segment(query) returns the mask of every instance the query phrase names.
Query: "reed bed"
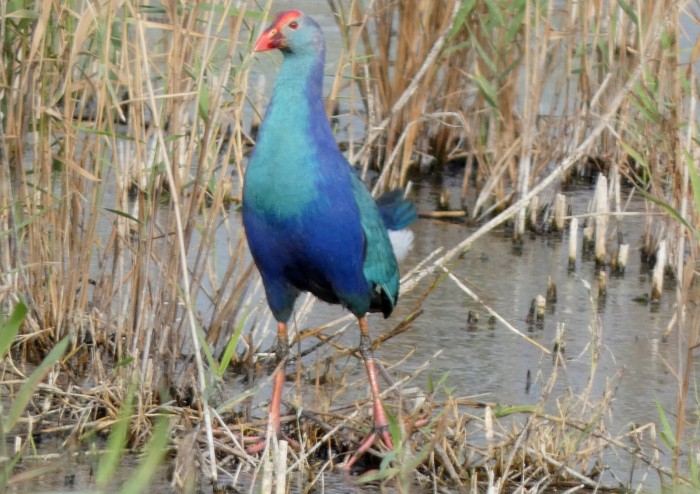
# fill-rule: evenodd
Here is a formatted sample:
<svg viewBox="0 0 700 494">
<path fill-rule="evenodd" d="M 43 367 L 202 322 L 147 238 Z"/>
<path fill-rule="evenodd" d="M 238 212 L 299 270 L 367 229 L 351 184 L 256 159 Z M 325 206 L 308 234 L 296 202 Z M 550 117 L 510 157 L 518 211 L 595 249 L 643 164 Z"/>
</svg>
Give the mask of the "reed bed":
<svg viewBox="0 0 700 494">
<path fill-rule="evenodd" d="M 252 61 L 250 46 L 273 3 L 233 2 L 140 4 L 129 1 L 25 1 L 0 4 L 0 95 L 0 277 L 2 422 L 0 486 L 15 486 L 44 474 L 45 469 L 21 468 L 42 435 L 57 435 L 77 451 L 96 436 L 106 442 L 95 488 L 104 489 L 121 460 L 122 447 L 146 448 L 141 470 L 123 490 L 145 487 L 170 444 L 173 486 L 188 492 L 198 483 L 222 478 L 233 483 L 248 468 L 268 487 L 273 476 L 266 460 L 245 455 L 240 436 L 265 426 L 250 416 L 251 398 L 266 387 L 265 357 L 270 347 L 270 315 L 263 306 L 261 286 L 234 218 L 246 157 L 254 141 L 246 125 L 252 113 L 261 112 L 248 79 Z M 697 267 L 700 196 L 697 91 L 698 39 L 688 41 L 684 29 L 690 22 L 698 33 L 698 5 L 690 1 L 604 2 L 329 1 L 345 43 L 328 100 L 329 113 L 340 106 L 339 119 L 360 119 L 367 129 L 362 143 L 346 142 L 351 162 L 366 172 L 376 169 L 375 190 L 407 185 L 449 165 L 463 168 L 462 195 L 446 203 L 480 227 L 462 242 L 430 257 L 406 276 L 402 290 L 423 290 L 423 301 L 437 284 L 451 277 L 450 264 L 483 234 L 506 221 L 514 224 L 514 240 L 522 242 L 527 209 L 536 197 L 545 206 L 572 184 L 604 173 L 614 185 L 607 192 L 613 199 L 623 185 L 647 198 L 650 217 L 643 252 L 653 262 L 662 239 L 668 265 L 661 272 L 676 278 L 677 317 L 672 330 L 679 331 L 678 394 L 672 425 L 662 413 L 664 431 L 643 424 L 617 436 L 605 428 L 613 388 L 601 398 L 591 398 L 589 389 L 563 397 L 544 396 L 539 406 L 511 409 L 452 395 L 442 383 L 421 393 L 406 391 L 423 383 L 421 373 L 402 377 L 387 394 L 399 448 L 384 463 L 367 461 L 381 470 L 362 479 L 407 491 L 417 481 L 443 493 L 453 489 L 541 490 L 568 485 L 600 490 L 598 475 L 609 454 L 628 454 L 668 483 L 699 485 L 695 446 L 687 418 L 698 334 Z M 362 400 L 350 406 L 340 398 L 353 383 L 347 374 L 336 375 L 331 364 L 354 353 L 334 340 L 348 324 L 343 320 L 292 334 L 292 346 L 321 352 L 297 377 L 298 401 L 308 392 L 315 406 L 286 420 L 303 448 L 289 453 L 288 471 L 311 479 L 300 490 L 309 491 L 370 422 Z M 378 338 L 378 345 L 402 332 L 421 311 L 420 303 L 395 328 Z M 657 455 L 660 439 L 672 454 L 672 467 L 664 466 Z M 593 376 L 599 329 L 592 325 L 591 372 Z M 611 212 L 591 212 L 592 218 L 623 213 L 624 205 L 614 201 Z M 300 328 L 314 303 L 308 299 L 297 313 Z M 552 381 L 567 370 L 559 360 Z M 619 247 L 609 233 L 601 241 Z M 545 412 L 554 400 L 560 413 Z M 223 229 L 229 241 L 215 241 Z"/>
</svg>

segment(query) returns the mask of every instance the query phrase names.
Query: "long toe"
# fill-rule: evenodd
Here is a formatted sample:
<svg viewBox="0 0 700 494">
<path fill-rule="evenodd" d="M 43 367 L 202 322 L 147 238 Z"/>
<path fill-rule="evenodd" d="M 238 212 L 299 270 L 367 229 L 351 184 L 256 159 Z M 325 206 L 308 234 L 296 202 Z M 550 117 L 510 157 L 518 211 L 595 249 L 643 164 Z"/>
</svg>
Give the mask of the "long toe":
<svg viewBox="0 0 700 494">
<path fill-rule="evenodd" d="M 376 432 L 372 432 L 371 434 L 364 439 L 356 451 L 342 464 L 341 468 L 344 470 L 349 471 L 354 464 L 374 443 L 377 436 Z"/>
<path fill-rule="evenodd" d="M 244 443 L 252 443 L 245 448 L 246 452 L 250 455 L 254 455 L 259 453 L 263 451 L 266 447 L 268 445 L 268 441 L 267 437 L 260 437 L 244 438 Z M 284 436 L 280 438 L 284 440 L 293 448 L 298 451 L 302 448 L 299 443 L 294 439 L 288 436 Z"/>
<path fill-rule="evenodd" d="M 389 431 L 388 424 L 387 426 L 383 426 L 375 429 L 379 431 L 379 436 L 384 444 L 389 450 L 393 450 L 393 442 Z"/>
</svg>

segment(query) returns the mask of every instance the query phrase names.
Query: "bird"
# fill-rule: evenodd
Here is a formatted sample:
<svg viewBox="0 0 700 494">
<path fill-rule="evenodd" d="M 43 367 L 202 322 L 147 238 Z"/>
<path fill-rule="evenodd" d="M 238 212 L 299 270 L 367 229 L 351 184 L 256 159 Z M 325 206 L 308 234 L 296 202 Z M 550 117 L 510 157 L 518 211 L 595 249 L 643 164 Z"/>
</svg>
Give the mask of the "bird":
<svg viewBox="0 0 700 494">
<path fill-rule="evenodd" d="M 378 312 L 388 318 L 397 304 L 399 292 L 399 270 L 392 239 L 398 239 L 396 249 L 406 251 L 414 236 L 407 227 L 417 219 L 416 206 L 398 189 L 387 192 L 375 200 L 340 150 L 325 111 L 322 86 L 325 62 L 325 39 L 318 22 L 297 10 L 288 10 L 277 14 L 253 46 L 256 53 L 279 49 L 284 57 L 245 172 L 242 201 L 242 220 L 250 252 L 262 279 L 268 305 L 277 322 L 276 367 L 269 410 L 268 433 L 281 437 L 280 408 L 285 378 L 284 364 L 288 355 L 288 326 L 297 296 L 308 291 L 323 302 L 342 305 L 357 318 L 360 331 L 359 351 L 367 373 L 373 405 L 374 429 L 360 444 L 352 458 L 356 458 L 378 440 L 391 450 L 393 446 L 387 415 L 383 407 L 367 318 L 369 312 Z M 252 453 L 263 449 L 266 443 L 263 437 L 247 450 Z"/>
</svg>

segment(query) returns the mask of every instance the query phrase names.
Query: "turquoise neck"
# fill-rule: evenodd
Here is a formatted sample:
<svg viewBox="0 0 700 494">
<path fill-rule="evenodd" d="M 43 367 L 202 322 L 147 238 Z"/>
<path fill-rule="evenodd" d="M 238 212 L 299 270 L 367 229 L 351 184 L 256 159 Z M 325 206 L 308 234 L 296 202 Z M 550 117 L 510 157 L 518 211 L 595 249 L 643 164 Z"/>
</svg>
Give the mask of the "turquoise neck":
<svg viewBox="0 0 700 494">
<path fill-rule="evenodd" d="M 275 84 L 273 95 L 260 130 L 258 139 L 246 173 L 246 192 L 251 200 L 255 201 L 259 209 L 281 219 L 298 215 L 311 203 L 319 204 L 319 188 L 315 183 L 326 175 L 325 167 L 329 166 L 328 161 L 318 156 L 332 156 L 327 150 L 337 148 L 323 105 L 322 88 L 324 61 L 323 50 L 319 53 L 286 53 Z"/>
<path fill-rule="evenodd" d="M 271 102 L 265 119 L 267 123 L 275 128 L 295 130 L 305 123 L 312 123 L 316 125 L 322 121 L 327 122 L 323 105 L 322 87 L 325 58 L 324 51 L 318 53 L 306 53 L 298 54 L 287 52 L 276 81 Z"/>
</svg>

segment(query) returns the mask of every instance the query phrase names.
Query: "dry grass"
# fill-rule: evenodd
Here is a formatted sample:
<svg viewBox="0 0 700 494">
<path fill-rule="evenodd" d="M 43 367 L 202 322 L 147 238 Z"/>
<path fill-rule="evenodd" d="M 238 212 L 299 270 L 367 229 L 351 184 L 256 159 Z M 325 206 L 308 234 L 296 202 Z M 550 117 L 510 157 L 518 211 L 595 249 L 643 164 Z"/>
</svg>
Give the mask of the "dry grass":
<svg viewBox="0 0 700 494">
<path fill-rule="evenodd" d="M 130 383 L 139 383 L 128 432 L 131 445 L 145 445 L 157 416 L 168 415 L 180 453 L 174 460 L 174 483 L 186 490 L 203 469 L 207 476 L 228 475 L 232 463 L 263 469 L 265 463 L 244 454 L 238 434 L 262 427 L 247 416 L 248 401 L 267 381 L 234 392 L 221 390 L 230 373 L 256 377 L 269 342 L 270 315 L 260 303 L 261 286 L 233 220 L 240 176 L 252 141 L 242 123 L 248 118 L 250 42 L 271 4 L 218 1 L 145 7 L 131 1 L 108 1 L 99 7 L 82 0 L 66 3 L 38 0 L 0 4 L 0 37 L 3 41 L 0 92 L 0 304 L 5 315 L 22 300 L 30 310 L 10 354 L 3 359 L 2 397 L 16 397 L 36 366 L 66 337 L 71 343 L 57 366 L 42 378 L 16 428 L 1 434 L 21 437 L 20 454 L 28 453 L 33 434 L 60 434 L 75 445 L 118 424 Z M 376 478 L 404 489 L 416 477 L 440 490 L 485 486 L 537 491 L 571 482 L 597 488 L 596 471 L 611 451 L 632 455 L 666 479 L 697 482 L 693 446 L 686 443 L 686 411 L 699 328 L 696 306 L 700 195 L 696 65 L 700 45 L 685 51 L 682 17 L 698 24 L 697 4 L 689 1 L 589 2 L 350 1 L 330 1 L 345 41 L 328 107 L 340 101 L 370 129 L 361 147 L 349 147 L 350 158 L 364 169 L 379 168 L 378 189 L 398 186 L 451 162 L 465 166 L 461 205 L 475 221 L 490 220 L 463 242 L 427 260 L 407 277 L 403 290 L 424 288 L 424 299 L 445 276 L 445 267 L 484 233 L 507 220 L 523 226 L 527 206 L 538 194 L 555 192 L 594 167 L 626 180 L 650 200 L 649 253 L 665 237 L 672 271 L 678 281 L 676 330 L 682 334 L 677 369 L 679 388 L 675 429 L 669 432 L 674 461 L 670 470 L 658 463 L 656 431 L 648 424 L 616 437 L 604 428 L 612 390 L 596 401 L 586 392 L 564 397 L 545 396 L 541 405 L 520 411 L 433 393 L 418 410 L 403 405 L 414 399 L 402 390 L 420 374 L 405 377 L 387 397 L 405 429 L 397 428 L 401 446 L 391 469 Z M 354 353 L 327 335 L 345 330 L 337 320 L 318 330 L 293 335 L 295 342 L 316 337 L 323 356 L 305 373 L 314 405 L 298 424 L 296 416 L 286 417 L 293 431 L 308 439 L 292 466 L 315 479 L 335 461 L 321 450 L 343 451 L 369 422 L 363 402 L 349 409 L 335 403 L 355 384 L 329 371 L 329 363 Z M 378 339 L 380 343 L 404 331 L 411 318 Z M 417 420 L 433 418 L 427 428 L 412 428 Z M 303 322 L 313 303 L 300 309 L 297 319 Z M 223 228 L 229 242 L 214 241 Z"/>
</svg>

